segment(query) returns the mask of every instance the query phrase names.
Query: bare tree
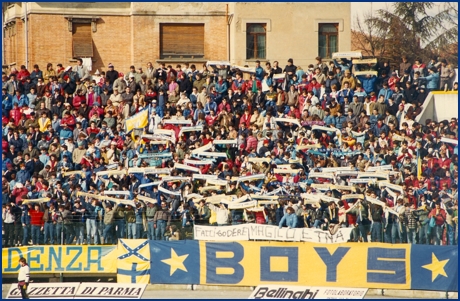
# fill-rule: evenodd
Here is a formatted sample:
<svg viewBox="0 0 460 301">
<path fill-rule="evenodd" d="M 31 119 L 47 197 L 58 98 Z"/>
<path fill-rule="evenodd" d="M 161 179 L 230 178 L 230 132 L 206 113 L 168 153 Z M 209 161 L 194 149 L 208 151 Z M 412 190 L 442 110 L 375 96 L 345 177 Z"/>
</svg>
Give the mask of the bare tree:
<svg viewBox="0 0 460 301">
<path fill-rule="evenodd" d="M 387 41 L 386 36 L 388 33 L 387 29 L 374 26 L 372 18 L 370 13 L 364 13 L 364 21 L 361 21 L 357 15 L 356 20 L 356 30 L 352 30 L 352 43 L 354 48 L 362 51 L 363 55 L 367 56 L 371 56 L 380 58 L 385 56 Z"/>
</svg>

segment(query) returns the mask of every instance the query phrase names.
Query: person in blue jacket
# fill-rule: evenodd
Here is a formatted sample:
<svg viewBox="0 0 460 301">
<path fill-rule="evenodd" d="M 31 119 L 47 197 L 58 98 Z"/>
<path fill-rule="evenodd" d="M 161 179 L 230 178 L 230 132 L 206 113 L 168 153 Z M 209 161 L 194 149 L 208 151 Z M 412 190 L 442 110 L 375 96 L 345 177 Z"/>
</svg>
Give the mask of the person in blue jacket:
<svg viewBox="0 0 460 301">
<path fill-rule="evenodd" d="M 2 92 L 2 110 L 6 112 L 5 116 L 9 116 L 9 112 L 12 110 L 13 106 L 13 96 L 7 93 L 7 89 L 3 87 Z"/>
<path fill-rule="evenodd" d="M 375 86 L 376 80 L 377 82 L 377 78 L 376 76 L 371 74 L 366 74 L 368 75 L 358 75 L 357 78 L 361 83 L 362 86 L 364 90 L 368 95 L 372 92 L 374 92 Z"/>
<path fill-rule="evenodd" d="M 341 72 L 345 72 L 343 71 L 348 70 L 351 68 L 352 62 L 349 60 L 345 58 L 342 58 L 339 64 L 336 59 L 333 59 L 333 62 L 335 66 L 341 69 Z"/>
<path fill-rule="evenodd" d="M 433 67 L 429 69 L 429 75 L 425 77 L 421 77 L 418 79 L 425 80 L 427 81 L 426 87 L 429 93 L 431 91 L 437 90 L 439 86 L 439 82 L 440 78 L 439 79 L 439 74 L 437 71 L 436 67 Z"/>
<path fill-rule="evenodd" d="M 292 207 L 288 207 L 285 214 L 282 218 L 279 224 L 279 228 L 281 229 L 284 222 L 286 222 L 286 226 L 290 229 L 292 228 L 296 228 L 298 220 L 297 215 L 296 215 L 294 210 Z"/>
<path fill-rule="evenodd" d="M 12 100 L 13 106 L 16 102 L 20 108 L 26 105 L 29 105 L 29 102 L 27 97 L 26 96 L 26 95 L 21 94 L 21 93 L 18 89 Z"/>
<path fill-rule="evenodd" d="M 389 89 L 388 82 L 384 82 L 383 84 L 383 88 L 381 89 L 380 90 L 378 94 L 378 99 L 380 96 L 384 96 L 385 103 L 387 106 L 389 102 L 388 101 L 391 96 L 392 98 L 393 92 L 390 88 Z"/>
</svg>

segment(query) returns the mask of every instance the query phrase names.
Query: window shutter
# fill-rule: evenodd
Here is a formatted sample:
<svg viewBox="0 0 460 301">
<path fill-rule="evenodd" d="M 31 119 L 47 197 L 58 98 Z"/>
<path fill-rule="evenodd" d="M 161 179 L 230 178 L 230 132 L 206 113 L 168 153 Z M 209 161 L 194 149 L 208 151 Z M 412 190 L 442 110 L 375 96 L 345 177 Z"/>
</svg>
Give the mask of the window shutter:
<svg viewBox="0 0 460 301">
<path fill-rule="evenodd" d="M 91 24 L 81 23 L 72 23 L 72 28 L 73 26 L 72 35 L 73 57 L 93 57 L 93 52 L 92 33 Z"/>
<path fill-rule="evenodd" d="M 161 58 L 174 58 L 182 56 L 185 57 L 204 57 L 204 24 L 161 24 L 160 38 L 161 40 Z"/>
</svg>

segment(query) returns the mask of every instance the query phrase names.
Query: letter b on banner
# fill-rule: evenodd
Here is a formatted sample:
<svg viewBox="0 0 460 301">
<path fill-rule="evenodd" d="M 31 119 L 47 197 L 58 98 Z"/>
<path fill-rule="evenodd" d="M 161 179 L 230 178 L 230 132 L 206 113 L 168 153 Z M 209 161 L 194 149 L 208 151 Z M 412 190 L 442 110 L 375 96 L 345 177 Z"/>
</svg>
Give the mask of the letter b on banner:
<svg viewBox="0 0 460 301">
<path fill-rule="evenodd" d="M 206 284 L 237 284 L 244 278 L 244 268 L 240 263 L 244 256 L 244 249 L 242 245 L 238 243 L 206 243 Z"/>
</svg>

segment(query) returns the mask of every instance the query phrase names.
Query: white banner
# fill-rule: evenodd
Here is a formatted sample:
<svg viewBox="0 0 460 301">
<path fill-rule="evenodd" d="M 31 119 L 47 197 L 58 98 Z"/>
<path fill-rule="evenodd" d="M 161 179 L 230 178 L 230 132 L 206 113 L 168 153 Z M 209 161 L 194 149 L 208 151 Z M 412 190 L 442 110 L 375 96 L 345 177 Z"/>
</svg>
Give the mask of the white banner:
<svg viewBox="0 0 460 301">
<path fill-rule="evenodd" d="M 228 208 L 231 209 L 240 209 L 249 208 L 257 206 L 257 201 L 251 201 L 247 202 L 229 203 Z"/>
<path fill-rule="evenodd" d="M 234 140 L 215 140 L 213 141 L 213 145 L 222 145 L 237 144 L 237 139 L 232 139 Z"/>
<path fill-rule="evenodd" d="M 294 118 L 275 118 L 275 122 L 280 122 L 296 124 L 296 125 L 300 126 L 300 123 L 298 119 Z"/>
<path fill-rule="evenodd" d="M 174 169 L 179 169 L 191 171 L 198 173 L 201 173 L 199 169 L 199 168 L 194 167 L 178 163 L 175 163 L 174 165 Z"/>
<path fill-rule="evenodd" d="M 75 298 L 82 299 L 123 299 L 127 298 L 132 299 L 141 299 L 142 296 L 148 284 L 141 284 L 119 283 L 81 283 L 75 295 Z"/>
<path fill-rule="evenodd" d="M 315 287 L 299 286 L 277 285 L 259 285 L 252 292 L 248 299 L 364 299 L 369 288 L 349 288 L 327 287 Z"/>
<path fill-rule="evenodd" d="M 315 228 L 280 228 L 277 226 L 262 224 L 244 224 L 242 225 L 237 225 L 221 227 L 209 226 L 195 226 L 194 235 L 194 240 L 208 240 L 231 241 L 255 239 L 269 241 L 297 241 L 323 243 L 344 243 L 348 241 L 353 228 L 339 228 L 335 234 Z"/>
<path fill-rule="evenodd" d="M 458 140 L 444 137 L 442 137 L 441 139 L 441 143 L 442 142 L 453 144 L 458 145 Z"/>
<path fill-rule="evenodd" d="M 219 227 L 194 225 L 194 239 L 197 240 L 222 241 L 245 241 L 249 240 L 248 229 L 240 225 L 239 227 L 235 226 L 223 226 Z"/>
<path fill-rule="evenodd" d="M 211 165 L 213 164 L 213 160 L 196 160 L 186 159 L 185 158 L 184 163 L 194 165 Z"/>
<path fill-rule="evenodd" d="M 193 180 L 205 180 L 212 179 L 216 179 L 219 177 L 216 175 L 200 174 L 193 174 L 192 177 Z"/>
<path fill-rule="evenodd" d="M 227 154 L 223 152 L 202 152 L 197 154 L 198 156 L 213 157 L 227 158 Z M 210 144 L 209 144 L 209 145 L 213 146 Z M 192 152 L 193 154 L 193 151 Z"/>
<path fill-rule="evenodd" d="M 207 152 L 206 151 L 211 149 L 213 144 L 209 143 L 203 146 L 198 148 L 191 151 L 192 154 L 198 154 L 203 152 Z"/>
<path fill-rule="evenodd" d="M 193 124 L 192 120 L 187 120 L 171 119 L 166 119 L 162 121 L 165 123 L 163 124 L 174 124 L 178 125 Z"/>
<path fill-rule="evenodd" d="M 355 52 L 352 51 L 348 52 L 336 52 L 332 54 L 332 58 L 362 58 L 362 56 L 361 52 Z"/>
<path fill-rule="evenodd" d="M 68 282 L 70 283 L 30 283 L 26 291 L 30 299 L 56 298 L 65 299 L 73 299 L 80 285 L 79 281 L 78 283 Z M 6 299 L 22 299 L 22 297 L 19 289 L 17 283 L 13 283 L 10 288 L 6 296 Z"/>
</svg>

